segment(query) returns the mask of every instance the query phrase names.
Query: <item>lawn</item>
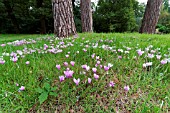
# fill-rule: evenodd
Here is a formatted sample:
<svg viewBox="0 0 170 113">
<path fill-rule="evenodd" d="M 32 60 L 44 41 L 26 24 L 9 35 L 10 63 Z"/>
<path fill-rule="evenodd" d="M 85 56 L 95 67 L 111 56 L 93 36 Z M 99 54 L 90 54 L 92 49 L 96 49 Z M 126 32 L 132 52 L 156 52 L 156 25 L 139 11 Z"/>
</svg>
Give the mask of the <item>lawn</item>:
<svg viewBox="0 0 170 113">
<path fill-rule="evenodd" d="M 59 39 L 51 35 L 0 35 L 0 112 L 40 112 L 87 113 L 91 113 L 95 112 L 102 113 L 118 112 L 122 113 L 126 113 L 130 112 L 135 113 L 166 113 L 170 112 L 170 35 L 152 35 L 132 33 L 126 33 L 122 34 L 118 33 L 112 34 L 89 34 L 79 34 L 78 38 L 72 38 Z"/>
</svg>

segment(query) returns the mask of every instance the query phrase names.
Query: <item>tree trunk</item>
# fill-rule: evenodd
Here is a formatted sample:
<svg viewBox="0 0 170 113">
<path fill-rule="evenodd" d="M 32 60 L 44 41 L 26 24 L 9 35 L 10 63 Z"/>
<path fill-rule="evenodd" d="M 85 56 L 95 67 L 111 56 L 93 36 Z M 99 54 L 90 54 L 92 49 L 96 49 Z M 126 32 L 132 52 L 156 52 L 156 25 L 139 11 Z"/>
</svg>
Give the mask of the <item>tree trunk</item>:
<svg viewBox="0 0 170 113">
<path fill-rule="evenodd" d="M 40 18 L 41 28 L 40 33 L 42 34 L 46 34 L 46 26 L 45 19 L 45 15 L 41 14 L 40 13 Z M 43 5 L 43 0 L 36 0 L 37 6 L 37 8 L 41 8 Z"/>
<path fill-rule="evenodd" d="M 141 29 L 140 27 L 139 33 L 148 33 L 150 34 L 155 33 L 155 30 L 159 17 L 162 4 L 162 0 L 148 0 L 144 15 L 142 22 Z"/>
<path fill-rule="evenodd" d="M 76 34 L 76 29 L 74 21 L 73 13 L 72 0 L 53 0 L 53 14 L 54 18 L 53 16 L 54 20 L 54 32 L 59 38 L 64 37 L 68 37 L 72 35 L 76 35 L 77 33 Z"/>
<path fill-rule="evenodd" d="M 15 30 L 18 35 L 20 33 L 19 26 L 19 25 L 15 16 L 13 12 L 13 9 L 10 5 L 9 1 L 7 0 L 3 0 L 3 2 L 6 8 L 8 15 L 11 20 Z"/>
<path fill-rule="evenodd" d="M 80 0 L 81 14 L 81 18 L 82 28 L 82 32 L 93 32 L 93 28 L 92 27 L 93 25 L 92 20 L 93 22 L 92 17 L 92 13 L 91 4 L 91 0 Z"/>
</svg>

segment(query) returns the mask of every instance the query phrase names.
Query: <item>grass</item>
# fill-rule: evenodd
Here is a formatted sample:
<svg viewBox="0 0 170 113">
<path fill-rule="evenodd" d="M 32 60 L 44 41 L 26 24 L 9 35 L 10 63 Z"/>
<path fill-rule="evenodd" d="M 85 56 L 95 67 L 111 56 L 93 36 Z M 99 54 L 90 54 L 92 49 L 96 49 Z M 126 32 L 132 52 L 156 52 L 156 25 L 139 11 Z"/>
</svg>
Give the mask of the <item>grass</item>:
<svg viewBox="0 0 170 113">
<path fill-rule="evenodd" d="M 79 38 L 58 39 L 50 35 L 0 35 L 0 44 L 8 44 L 2 48 L 0 45 L 0 59 L 5 61 L 5 63 L 0 65 L 0 112 L 64 112 L 80 112 L 84 113 L 99 112 L 122 112 L 145 113 L 149 112 L 151 113 L 170 112 L 170 67 L 169 62 L 163 65 L 159 62 L 164 59 L 170 59 L 170 35 L 155 35 L 139 34 L 135 33 L 131 34 L 126 33 L 122 34 L 117 33 L 113 34 L 92 34 L 79 34 Z M 41 105 L 39 99 L 41 94 L 47 90 L 44 88 L 44 84 L 50 84 L 50 87 L 56 88 L 55 93 L 57 96 L 52 96 L 47 93 L 48 97 Z M 102 66 L 107 66 L 109 62 L 114 65 L 107 71 L 106 71 L 98 66 L 96 75 L 99 75 L 99 79 L 94 79 L 92 68 L 94 68 L 96 64 L 96 56 L 98 56 Z M 65 78 L 65 81 L 60 82 L 58 77 L 65 74 L 63 72 L 68 68 L 74 71 L 73 77 L 71 78 Z M 9 56 L 12 52 L 17 53 L 18 59 L 15 63 L 11 61 Z M 67 67 L 63 65 L 63 62 L 69 62 L 74 60 L 75 64 L 74 66 L 68 65 Z M 85 64 L 89 65 L 91 70 L 85 71 L 81 66 Z M 152 62 L 152 66 L 149 66 L 143 69 L 143 63 Z M 73 81 L 73 78 L 81 78 L 78 86 Z M 145 52 L 142 56 L 139 56 L 137 52 L 138 48 Z M 25 39 L 24 43 L 20 43 L 16 42 L 11 44 L 10 42 L 17 40 L 21 40 Z M 148 53 L 152 52 L 155 58 L 148 58 Z M 114 87 L 109 87 L 110 80 L 115 83 Z M 55 50 L 62 50 L 62 52 L 57 53 L 49 52 Z M 62 69 L 58 70 L 56 67 L 56 64 L 60 64 Z M 125 92 L 124 86 L 129 86 L 130 90 Z M 19 91 L 20 86 L 25 86 L 25 90 Z M 159 55 L 158 54 L 162 56 L 160 60 L 157 59 L 155 55 Z M 87 79 L 92 78 L 91 84 L 88 84 Z M 30 65 L 25 65 L 26 61 L 30 61 Z M 90 56 L 95 53 L 94 59 Z M 149 47 L 149 52 L 144 50 Z M 44 90 L 39 92 L 38 88 Z M 123 51 L 124 52 L 118 52 L 118 50 Z M 69 55 L 68 59 L 65 55 Z M 126 49 L 131 48 L 131 51 Z M 60 43 L 64 41 L 64 44 Z M 44 46 L 48 45 L 48 48 Z"/>
</svg>

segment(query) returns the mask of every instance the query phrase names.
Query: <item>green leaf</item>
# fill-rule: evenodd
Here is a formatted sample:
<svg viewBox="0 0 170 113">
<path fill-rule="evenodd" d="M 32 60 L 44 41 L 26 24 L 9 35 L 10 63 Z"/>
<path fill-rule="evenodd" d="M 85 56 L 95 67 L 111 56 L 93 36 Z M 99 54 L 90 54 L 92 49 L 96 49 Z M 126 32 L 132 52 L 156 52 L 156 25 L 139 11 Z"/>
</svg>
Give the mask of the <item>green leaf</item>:
<svg viewBox="0 0 170 113">
<path fill-rule="evenodd" d="M 44 88 L 49 92 L 51 87 L 49 83 L 44 83 Z"/>
<path fill-rule="evenodd" d="M 36 92 L 41 93 L 43 92 L 43 88 L 42 90 L 39 86 L 39 88 L 36 88 Z"/>
<path fill-rule="evenodd" d="M 56 97 L 58 96 L 57 93 L 53 92 L 50 92 L 49 95 Z"/>
<path fill-rule="evenodd" d="M 39 99 L 40 104 L 42 104 L 46 99 L 47 101 L 48 96 L 48 92 L 44 92 L 38 97 Z"/>
</svg>

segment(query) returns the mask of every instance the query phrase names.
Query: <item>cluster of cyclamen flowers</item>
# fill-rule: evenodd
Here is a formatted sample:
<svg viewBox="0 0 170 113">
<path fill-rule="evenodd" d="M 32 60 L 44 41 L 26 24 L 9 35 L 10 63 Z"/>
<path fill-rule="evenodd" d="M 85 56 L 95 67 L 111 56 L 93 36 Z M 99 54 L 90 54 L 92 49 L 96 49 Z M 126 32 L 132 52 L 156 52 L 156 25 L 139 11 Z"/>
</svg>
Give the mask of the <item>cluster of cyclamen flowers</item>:
<svg viewBox="0 0 170 113">
<path fill-rule="evenodd" d="M 48 38 L 43 38 L 43 40 L 47 40 L 50 42 L 50 45 L 44 44 L 42 47 L 38 48 L 30 48 L 24 47 L 24 49 L 22 50 L 17 50 L 16 52 L 12 51 L 11 53 L 3 52 L 1 57 L 1 54 L 0 57 L 0 64 L 5 64 L 6 62 L 4 58 L 5 57 L 10 57 L 10 60 L 15 63 L 21 58 L 23 58 L 27 55 L 29 55 L 35 53 L 42 54 L 46 54 L 50 53 L 55 54 L 63 52 L 63 50 L 61 49 L 66 48 L 70 46 L 71 46 L 75 45 L 73 44 L 70 42 L 69 41 L 66 45 L 61 39 L 55 38 L 54 39 Z M 9 46 L 18 46 L 26 44 L 34 44 L 38 41 L 41 41 L 42 39 L 37 38 L 36 40 L 30 39 L 28 40 L 30 41 L 22 40 L 18 41 L 18 40 L 13 42 L 9 42 L 6 44 L 0 44 L 2 48 L 3 47 L 8 45 Z M 57 40 L 60 42 L 56 45 L 55 45 L 52 43 L 56 40 Z M 28 64 L 27 62 L 26 64 Z"/>
<path fill-rule="evenodd" d="M 31 39 L 27 40 L 23 39 L 24 40 L 18 40 L 11 42 L 6 43 L 8 44 L 1 44 L 0 46 L 3 47 L 7 45 L 19 46 L 27 44 L 35 44 L 37 42 L 35 40 Z"/>
<path fill-rule="evenodd" d="M 98 69 L 105 69 L 103 70 L 107 71 L 114 65 L 110 63 L 107 64 L 109 65 L 104 65 L 104 67 L 101 63 L 102 59 L 98 56 L 95 56 L 95 53 L 91 55 L 92 59 L 95 59 L 96 65 L 95 63 L 95 67 L 91 67 L 86 64 L 82 65 L 81 67 L 84 71 L 81 73 L 86 74 L 86 72 L 92 72 L 93 74 L 93 78 L 88 77 L 87 79 L 87 83 L 90 84 L 91 84 L 92 81 L 94 77 L 95 80 L 97 80 L 101 77 L 97 74 Z M 75 64 L 75 62 L 74 61 L 70 61 L 70 63 L 67 62 L 63 62 L 63 67 L 64 66 L 67 67 L 65 71 L 63 71 L 63 74 L 65 75 L 59 76 L 60 83 L 61 81 L 62 83 L 65 79 L 69 79 L 69 78 L 73 79 L 73 82 L 77 85 L 79 85 L 80 81 L 81 81 L 80 78 L 74 78 L 74 71 L 69 68 L 68 69 L 69 65 L 74 66 Z M 111 82 L 107 85 L 110 87 L 114 87 L 115 83 L 113 81 L 109 81 Z M 61 70 L 61 67 L 62 65 L 58 64 L 57 63 L 56 68 L 59 70 Z M 66 57 L 68 57 L 67 54 Z M 78 51 L 77 53 L 79 53 Z"/>
<path fill-rule="evenodd" d="M 160 63 L 161 64 L 163 65 L 168 63 L 169 61 L 170 63 L 170 58 L 168 58 L 168 55 L 164 54 L 164 56 L 167 56 L 167 58 L 163 58 L 161 61 L 162 56 L 160 52 L 159 53 L 160 48 L 154 49 L 156 50 L 152 49 L 154 47 L 151 45 L 147 47 L 146 47 L 144 51 L 143 51 L 140 49 L 137 50 L 137 52 L 138 56 L 142 56 L 144 54 L 145 55 L 144 58 L 146 58 L 151 59 L 156 58 Z M 149 67 L 152 66 L 153 62 L 147 62 L 143 64 L 143 68 Z"/>
</svg>

